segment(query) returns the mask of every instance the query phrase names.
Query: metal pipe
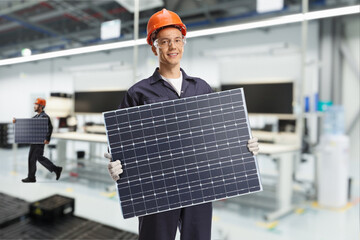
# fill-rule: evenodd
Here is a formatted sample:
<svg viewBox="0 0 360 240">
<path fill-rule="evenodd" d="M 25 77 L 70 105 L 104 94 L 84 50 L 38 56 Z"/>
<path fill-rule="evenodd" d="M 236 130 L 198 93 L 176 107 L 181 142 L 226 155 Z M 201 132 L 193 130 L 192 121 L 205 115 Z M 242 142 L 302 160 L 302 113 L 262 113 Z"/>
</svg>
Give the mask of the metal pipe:
<svg viewBox="0 0 360 240">
<path fill-rule="evenodd" d="M 299 107 L 298 111 L 297 124 L 297 130 L 299 138 L 299 142 L 301 143 L 302 141 L 304 130 L 303 122 L 304 118 L 304 110 L 305 106 L 304 101 L 305 86 L 306 78 L 306 54 L 307 48 L 308 26 L 308 22 L 305 18 L 302 22 L 301 35 L 301 40 L 302 38 L 301 45 L 301 78 L 299 82 L 298 83 L 298 92 L 297 90 L 298 96 L 297 96 Z M 308 12 L 308 0 L 302 0 L 302 14 L 304 14 Z"/>
<path fill-rule="evenodd" d="M 42 28 L 36 26 L 28 22 L 22 21 L 13 17 L 9 15 L 2 15 L 1 17 L 9 21 L 15 22 L 16 23 L 24 27 L 41 33 L 44 34 L 48 35 L 52 37 L 60 37 L 57 34 L 50 32 Z"/>
<path fill-rule="evenodd" d="M 360 118 L 360 112 L 359 110 L 349 125 L 348 129 L 346 130 L 346 134 L 349 135 L 351 134 L 354 129 Z"/>
<path fill-rule="evenodd" d="M 134 3 L 134 40 L 136 41 L 139 37 L 139 0 L 135 0 Z M 133 57 L 133 82 L 135 83 L 137 80 L 137 73 L 138 55 L 138 45 L 136 45 L 134 46 Z"/>
<path fill-rule="evenodd" d="M 343 88 L 342 73 L 342 63 L 341 48 L 340 50 L 341 44 L 341 40 L 342 36 L 341 29 L 341 21 L 343 20 L 339 19 L 341 20 L 335 20 L 333 21 L 334 27 L 334 43 L 333 48 L 332 77 L 333 75 L 332 97 L 333 103 L 337 105 L 342 105 L 343 103 L 343 99 L 342 92 Z"/>
<path fill-rule="evenodd" d="M 360 68 L 357 62 L 348 45 L 345 41 L 341 41 L 340 46 L 341 53 L 344 58 L 348 64 L 353 73 L 356 77 L 359 82 L 360 80 Z"/>
</svg>

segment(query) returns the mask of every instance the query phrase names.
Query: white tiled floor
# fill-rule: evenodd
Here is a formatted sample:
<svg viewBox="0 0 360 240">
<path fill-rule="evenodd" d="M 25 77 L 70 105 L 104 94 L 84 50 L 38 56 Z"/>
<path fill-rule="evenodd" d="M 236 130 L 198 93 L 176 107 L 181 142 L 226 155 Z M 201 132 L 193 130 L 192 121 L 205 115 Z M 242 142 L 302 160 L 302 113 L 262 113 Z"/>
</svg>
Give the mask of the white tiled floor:
<svg viewBox="0 0 360 240">
<path fill-rule="evenodd" d="M 304 202 L 299 205 L 297 211 L 279 220 L 270 223 L 263 221 L 262 216 L 266 210 L 248 206 L 233 206 L 224 201 L 220 204 L 214 204 L 212 236 L 214 240 L 262 239 L 267 240 L 352 240 L 359 239 L 359 180 L 358 175 L 353 184 L 353 204 L 349 208 L 338 211 L 313 207 L 311 203 Z M 30 201 L 34 201 L 56 193 L 76 198 L 75 215 L 88 218 L 102 223 L 133 232 L 137 232 L 137 218 L 124 220 L 121 215 L 120 208 L 117 195 L 112 195 L 105 191 L 105 184 L 86 184 L 75 181 L 66 181 L 65 176 L 59 181 L 55 181 L 53 175 L 51 179 L 45 178 L 46 170 L 38 163 L 37 184 L 21 184 L 21 179 L 26 176 L 27 168 L 27 148 L 18 149 L 17 155 L 16 170 L 13 160 L 13 151 L 0 149 L 0 192 L 15 196 Z"/>
</svg>

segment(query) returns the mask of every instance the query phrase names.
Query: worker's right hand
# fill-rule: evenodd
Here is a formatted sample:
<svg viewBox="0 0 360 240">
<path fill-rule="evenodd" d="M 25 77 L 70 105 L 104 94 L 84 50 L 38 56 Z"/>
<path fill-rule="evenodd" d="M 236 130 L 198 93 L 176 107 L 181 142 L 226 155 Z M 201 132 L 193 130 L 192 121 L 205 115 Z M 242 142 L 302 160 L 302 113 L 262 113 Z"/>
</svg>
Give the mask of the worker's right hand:
<svg viewBox="0 0 360 240">
<path fill-rule="evenodd" d="M 104 153 L 104 157 L 110 160 L 110 163 L 108 165 L 108 170 L 110 175 L 114 181 L 116 181 L 120 179 L 120 177 L 119 175 L 123 173 L 122 165 L 121 164 L 120 160 L 112 161 L 112 157 L 111 154 L 107 153 Z"/>
<path fill-rule="evenodd" d="M 14 124 L 16 121 L 16 119 L 14 117 L 12 121 Z"/>
</svg>

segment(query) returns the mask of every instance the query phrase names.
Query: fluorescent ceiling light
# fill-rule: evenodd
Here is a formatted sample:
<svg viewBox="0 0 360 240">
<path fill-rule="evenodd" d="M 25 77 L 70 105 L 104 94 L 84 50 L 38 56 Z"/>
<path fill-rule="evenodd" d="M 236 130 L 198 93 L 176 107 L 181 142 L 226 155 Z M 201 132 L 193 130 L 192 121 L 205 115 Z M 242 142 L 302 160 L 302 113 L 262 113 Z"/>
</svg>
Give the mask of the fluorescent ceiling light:
<svg viewBox="0 0 360 240">
<path fill-rule="evenodd" d="M 76 48 L 72 49 L 57 51 L 46 53 L 38 54 L 26 57 L 21 57 L 13 58 L 2 60 L 0 60 L 0 66 L 22 63 L 41 60 L 49 59 L 53 58 L 69 56 L 73 55 L 84 54 L 101 51 L 103 51 L 131 47 L 138 45 L 142 45 L 146 44 L 145 38 L 142 39 L 125 41 L 98 45 L 93 46 Z"/>
<path fill-rule="evenodd" d="M 305 16 L 303 17 L 307 20 L 311 20 L 324 18 L 340 16 L 352 14 L 360 13 L 360 5 L 356 5 L 354 6 L 343 7 L 339 8 L 331 9 L 316 11 L 312 12 L 308 12 L 304 14 Z"/>
<path fill-rule="evenodd" d="M 24 57 L 31 56 L 32 52 L 31 49 L 27 48 L 25 48 L 21 50 L 21 55 Z"/>
<path fill-rule="evenodd" d="M 303 14 L 302 13 L 283 16 L 273 18 L 254 22 L 245 23 L 234 25 L 201 30 L 189 32 L 186 38 L 205 36 L 231 32 L 245 30 L 260 28 L 285 24 L 306 21 L 304 20 L 309 20 L 346 15 L 360 13 L 360 5 L 355 5 L 357 6 L 353 6 L 331 9 L 318 11 L 310 12 Z"/>
<path fill-rule="evenodd" d="M 292 14 L 294 15 L 283 16 L 270 19 L 266 20 L 259 21 L 234 25 L 201 30 L 189 32 L 187 35 L 187 38 L 197 37 L 204 36 L 212 35 L 237 31 L 246 30 L 265 27 L 274 26 L 284 24 L 299 22 L 303 20 L 303 14 Z"/>
<path fill-rule="evenodd" d="M 353 6 L 332 9 L 310 12 L 303 14 L 302 13 L 283 16 L 273 18 L 259 21 L 215 28 L 193 31 L 187 33 L 187 38 L 198 37 L 212 35 L 223 33 L 267 27 L 310 20 L 353 14 L 360 13 L 360 5 Z M 12 58 L 8 59 L 0 60 L 0 66 L 10 65 L 15 64 L 41 60 L 59 57 L 71 56 L 72 55 L 82 54 L 123 48 L 137 46 L 146 44 L 145 38 L 142 39 L 125 41 L 98 45 L 95 46 L 83 47 L 52 52 L 33 55 L 32 56 Z"/>
</svg>

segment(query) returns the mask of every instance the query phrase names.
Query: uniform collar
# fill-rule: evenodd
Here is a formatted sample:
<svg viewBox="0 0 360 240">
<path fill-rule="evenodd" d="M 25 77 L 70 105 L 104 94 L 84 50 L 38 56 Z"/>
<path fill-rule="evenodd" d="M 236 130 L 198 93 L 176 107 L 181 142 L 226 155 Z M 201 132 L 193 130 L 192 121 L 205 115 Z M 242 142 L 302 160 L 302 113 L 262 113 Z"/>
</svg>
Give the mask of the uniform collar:
<svg viewBox="0 0 360 240">
<path fill-rule="evenodd" d="M 150 79 L 150 83 L 151 85 L 161 80 L 163 80 L 159 72 L 158 73 L 159 68 L 156 68 L 156 69 L 153 74 L 151 78 Z M 181 67 L 180 70 L 182 72 L 183 80 L 189 80 L 196 81 L 196 79 L 190 76 L 189 77 Z"/>
</svg>

